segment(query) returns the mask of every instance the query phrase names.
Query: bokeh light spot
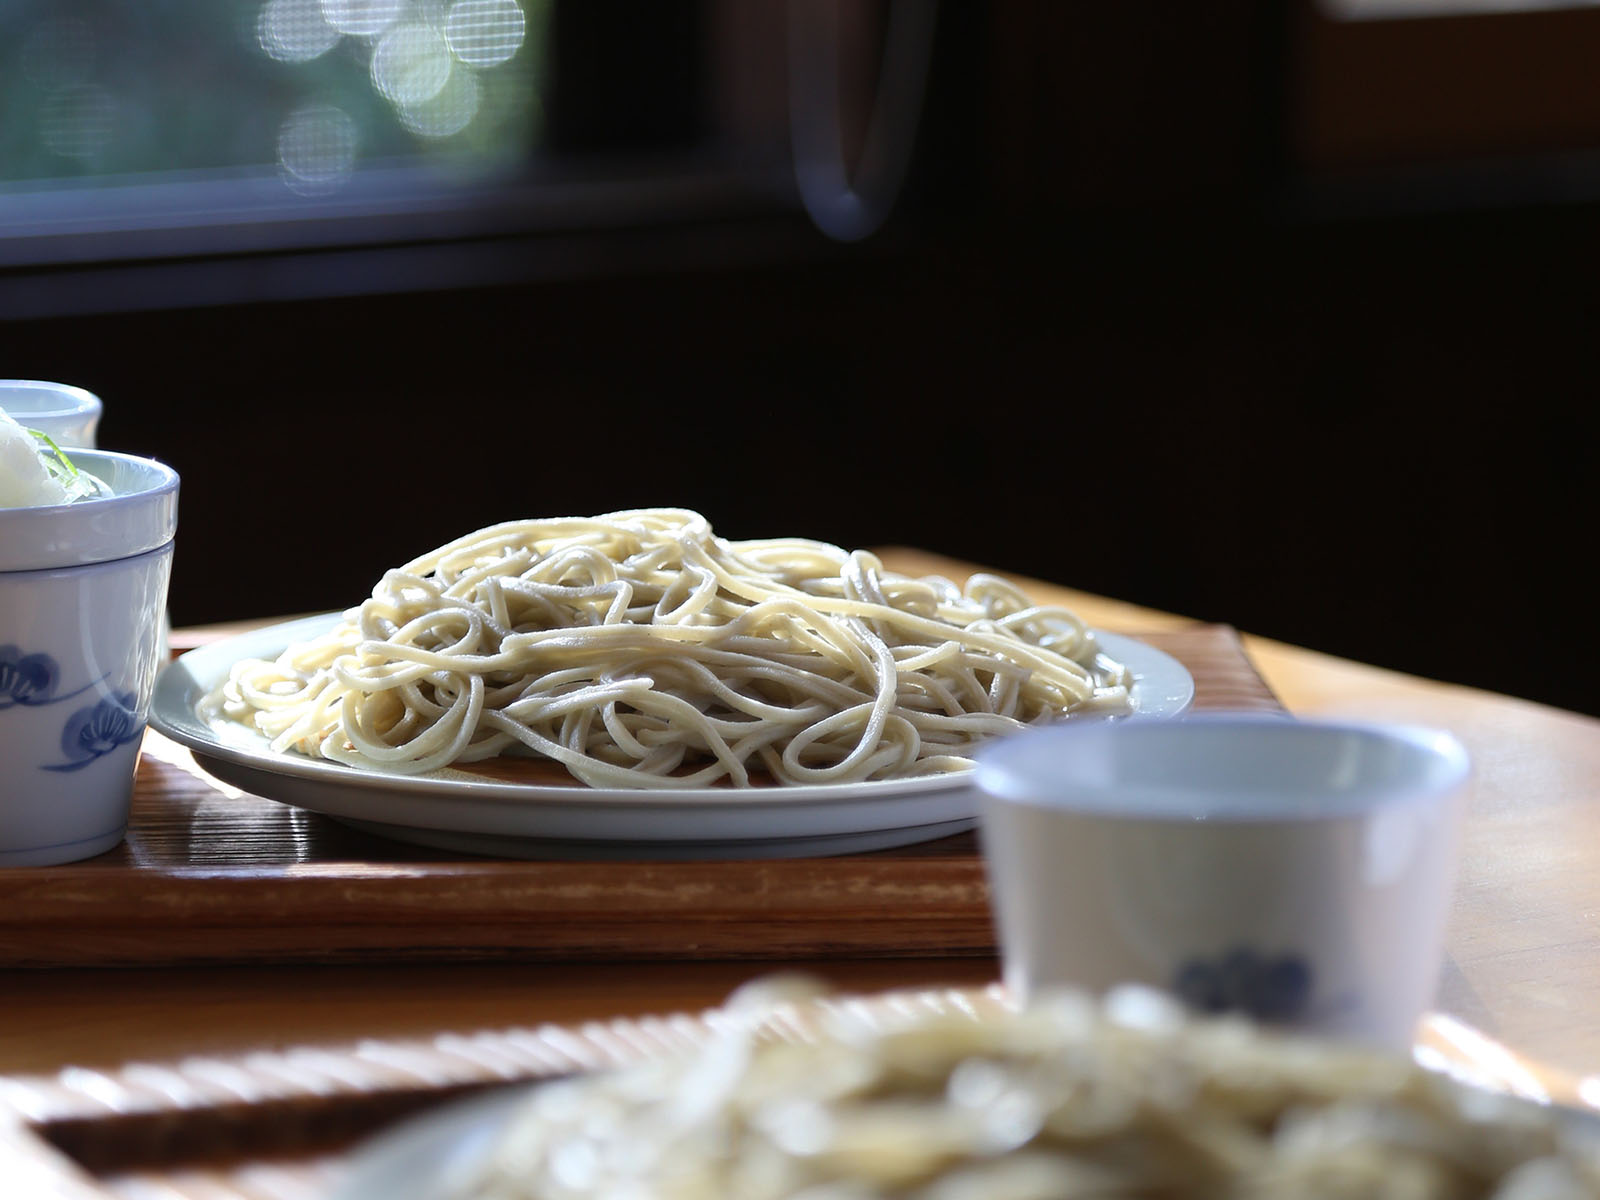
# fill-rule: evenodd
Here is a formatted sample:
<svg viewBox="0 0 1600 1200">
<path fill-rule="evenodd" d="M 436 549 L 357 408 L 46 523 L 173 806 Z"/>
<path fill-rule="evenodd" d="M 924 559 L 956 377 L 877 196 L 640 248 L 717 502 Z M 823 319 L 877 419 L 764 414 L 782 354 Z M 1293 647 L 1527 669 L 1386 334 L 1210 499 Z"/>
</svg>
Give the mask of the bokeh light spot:
<svg viewBox="0 0 1600 1200">
<path fill-rule="evenodd" d="M 260 10 L 257 23 L 257 37 L 263 51 L 273 59 L 286 62 L 303 62 L 312 60 L 327 52 L 340 41 L 342 34 L 325 20 L 320 0 L 267 0 Z"/>
<path fill-rule="evenodd" d="M 525 17 L 521 6 L 514 0 L 458 0 L 450 9 L 445 26 L 445 33 L 450 49 L 462 62 L 475 67 L 489 67 L 508 60 L 521 46 L 525 33 Z"/>
<path fill-rule="evenodd" d="M 354 165 L 357 147 L 356 127 L 350 117 L 340 109 L 327 105 L 309 105 L 292 112 L 280 128 L 278 143 L 279 163 L 291 187 L 299 191 L 326 191 L 336 189 L 350 175 Z"/>
<path fill-rule="evenodd" d="M 359 37 L 375 37 L 395 23 L 405 10 L 404 0 L 320 0 L 323 17 L 329 25 L 341 33 Z"/>
<path fill-rule="evenodd" d="M 40 107 L 40 132 L 42 140 L 53 152 L 66 157 L 90 160 L 113 138 L 118 114 L 118 102 L 105 88 L 95 85 L 83 84 L 63 88 L 49 95 Z"/>
<path fill-rule="evenodd" d="M 407 129 L 421 137 L 437 139 L 454 135 L 469 125 L 480 109 L 482 89 L 472 72 L 454 70 L 443 88 L 434 96 L 415 104 L 400 107 L 398 111 L 400 119 Z"/>
<path fill-rule="evenodd" d="M 443 90 L 450 76 L 452 63 L 448 47 L 439 32 L 426 24 L 409 22 L 394 27 L 384 34 L 374 50 L 371 63 L 371 77 L 378 90 L 398 107 L 414 106 L 432 98 Z"/>
</svg>

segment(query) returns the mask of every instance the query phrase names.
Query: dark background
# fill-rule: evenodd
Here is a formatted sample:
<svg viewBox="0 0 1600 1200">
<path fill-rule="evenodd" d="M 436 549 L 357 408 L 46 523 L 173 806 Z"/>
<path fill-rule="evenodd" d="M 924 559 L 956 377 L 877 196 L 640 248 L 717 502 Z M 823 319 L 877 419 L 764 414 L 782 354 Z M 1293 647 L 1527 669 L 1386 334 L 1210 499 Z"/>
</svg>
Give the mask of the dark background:
<svg viewBox="0 0 1600 1200">
<path fill-rule="evenodd" d="M 489 521 L 650 505 L 695 506 L 729 537 L 805 534 L 855 546 L 904 542 L 1402 670 L 1597 713 L 1585 562 L 1594 539 L 1590 434 L 1599 260 L 1600 14 L 1582 11 L 1341 25 L 1295 3 L 945 2 L 914 172 L 893 221 L 864 243 L 831 243 L 783 190 L 763 189 L 784 80 L 762 70 L 782 29 L 729 5 L 605 3 L 557 6 L 548 146 L 575 171 L 658 179 L 733 133 L 750 185 L 601 222 L 576 211 L 543 227 L 236 253 L 24 264 L 0 271 L 0 375 L 71 380 L 105 397 L 101 445 L 160 456 L 182 472 L 184 497 L 170 611 L 177 624 L 347 606 L 364 597 L 382 570 Z"/>
</svg>

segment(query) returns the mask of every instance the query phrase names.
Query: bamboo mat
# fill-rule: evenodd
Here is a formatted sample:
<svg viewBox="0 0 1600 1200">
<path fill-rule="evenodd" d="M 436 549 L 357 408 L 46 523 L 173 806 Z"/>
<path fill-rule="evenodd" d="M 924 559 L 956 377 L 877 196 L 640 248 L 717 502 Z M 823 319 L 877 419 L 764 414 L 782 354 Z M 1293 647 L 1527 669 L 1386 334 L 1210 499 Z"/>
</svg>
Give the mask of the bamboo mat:
<svg viewBox="0 0 1600 1200">
<path fill-rule="evenodd" d="M 78 1200 L 325 1200 L 353 1168 L 364 1140 L 409 1117 L 435 1115 L 443 1104 L 502 1086 L 613 1067 L 655 1056 L 692 1053 L 737 1018 L 723 1010 L 576 1025 L 468 1031 L 421 1040 L 372 1040 L 336 1047 L 305 1046 L 225 1058 L 196 1057 L 169 1063 L 135 1063 L 107 1073 L 70 1068 L 50 1077 L 0 1077 L 0 1195 Z M 1417 1060 L 1472 1083 L 1539 1101 L 1582 1102 L 1566 1082 L 1443 1016 L 1429 1016 L 1418 1029 Z M 805 1039 L 828 1006 L 846 1005 L 869 1014 L 894 1011 L 977 1012 L 1005 1002 L 999 984 L 985 989 L 932 989 L 829 998 L 816 1007 L 778 1010 L 757 1027 L 758 1037 Z"/>
</svg>

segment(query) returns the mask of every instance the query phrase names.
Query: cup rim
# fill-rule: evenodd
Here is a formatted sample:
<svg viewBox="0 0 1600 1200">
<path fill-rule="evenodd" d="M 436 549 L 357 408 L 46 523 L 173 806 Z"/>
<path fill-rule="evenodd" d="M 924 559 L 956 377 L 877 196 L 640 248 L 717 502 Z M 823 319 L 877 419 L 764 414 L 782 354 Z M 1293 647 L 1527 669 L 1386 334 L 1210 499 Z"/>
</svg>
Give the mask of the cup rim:
<svg viewBox="0 0 1600 1200">
<path fill-rule="evenodd" d="M 180 478 L 176 470 L 158 459 L 116 451 L 72 448 L 73 461 L 98 475 L 122 465 L 141 477 L 135 490 L 85 498 L 69 503 L 0 509 L 0 572 L 26 571 L 86 564 L 134 556 L 164 544 L 175 536 Z"/>
<path fill-rule="evenodd" d="M 129 491 L 120 491 L 111 495 L 91 496 L 61 504 L 0 508 L 0 514 L 24 512 L 54 514 L 65 510 L 80 511 L 117 505 L 121 502 L 137 501 L 144 497 L 176 488 L 180 480 L 177 471 L 162 460 L 147 456 L 90 447 L 67 447 L 66 450 L 76 466 L 88 460 L 100 460 L 113 464 L 127 464 L 139 470 L 151 472 L 153 476 L 148 485 Z"/>
<path fill-rule="evenodd" d="M 76 385 L 46 380 L 24 379 L 0 379 L 0 394 L 9 391 L 25 391 L 45 393 L 72 398 L 72 403 L 64 402 L 56 407 L 33 410 L 26 414 L 30 417 L 61 418 L 102 412 L 104 403 L 95 393 Z M 0 406 L 16 419 L 17 414 L 0 402 Z"/>
<path fill-rule="evenodd" d="M 1299 718 L 1278 714 L 1213 712 L 1183 715 L 1159 721 L 1129 722 L 1114 718 L 1069 719 L 1008 735 L 974 751 L 974 782 L 985 805 L 1012 805 L 1076 816 L 1110 818 L 1134 823 L 1299 824 L 1355 818 L 1381 810 L 1399 810 L 1432 804 L 1460 789 L 1472 776 L 1472 762 L 1462 743 L 1447 730 L 1414 723 L 1336 718 Z M 1138 785 L 1145 802 L 1134 808 L 1122 793 L 1128 785 L 1114 781 L 1087 784 L 1072 799 L 1043 795 L 1023 783 L 1006 760 L 1022 748 L 1046 741 L 1062 742 L 1064 752 L 1073 742 L 1104 738 L 1114 726 L 1118 730 L 1110 736 L 1158 740 L 1170 736 L 1176 728 L 1210 727 L 1275 737 L 1289 731 L 1316 736 L 1359 736 L 1412 747 L 1442 764 L 1432 778 L 1419 777 L 1403 787 L 1370 784 L 1337 792 L 1317 787 L 1306 791 L 1320 801 L 1304 808 L 1269 811 L 1264 805 L 1228 809 L 1205 805 L 1205 789 L 1164 786 Z"/>
</svg>

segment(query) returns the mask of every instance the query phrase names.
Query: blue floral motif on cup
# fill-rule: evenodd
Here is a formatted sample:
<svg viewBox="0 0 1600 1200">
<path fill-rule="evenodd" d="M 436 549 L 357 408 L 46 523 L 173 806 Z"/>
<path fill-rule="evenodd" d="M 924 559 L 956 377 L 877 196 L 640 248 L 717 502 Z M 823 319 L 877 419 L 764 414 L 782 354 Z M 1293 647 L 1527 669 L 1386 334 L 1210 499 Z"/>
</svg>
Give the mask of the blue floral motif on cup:
<svg viewBox="0 0 1600 1200">
<path fill-rule="evenodd" d="M 51 703 L 55 698 L 53 694 L 60 677 L 59 667 L 53 657 L 43 653 L 23 654 L 16 644 L 0 645 L 0 710 L 16 706 L 35 706 Z"/>
<path fill-rule="evenodd" d="M 79 709 L 69 717 L 63 729 L 60 745 L 67 762 L 43 766 L 45 770 L 60 771 L 78 770 L 122 745 L 135 740 L 143 733 L 144 723 L 137 715 L 134 692 L 122 692 L 104 698 L 92 705 Z"/>
<path fill-rule="evenodd" d="M 1311 966 L 1303 957 L 1290 953 L 1272 957 L 1242 946 L 1214 958 L 1194 957 L 1183 962 L 1174 974 L 1172 990 L 1192 1008 L 1205 1013 L 1239 1012 L 1264 1021 L 1290 1021 L 1303 1013 L 1311 997 L 1313 974 Z"/>
</svg>

